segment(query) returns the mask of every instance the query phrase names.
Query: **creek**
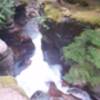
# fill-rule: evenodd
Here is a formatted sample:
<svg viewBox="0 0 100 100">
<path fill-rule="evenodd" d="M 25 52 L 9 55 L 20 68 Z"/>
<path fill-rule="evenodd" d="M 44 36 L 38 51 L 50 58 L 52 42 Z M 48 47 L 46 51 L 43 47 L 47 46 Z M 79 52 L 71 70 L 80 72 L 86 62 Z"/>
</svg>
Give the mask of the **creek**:
<svg viewBox="0 0 100 100">
<path fill-rule="evenodd" d="M 43 53 L 41 47 L 41 42 L 42 36 L 38 29 L 38 27 L 36 23 L 33 22 L 35 21 L 31 21 L 25 26 L 25 30 L 32 39 L 33 43 L 35 46 L 35 50 L 34 54 L 31 59 L 31 64 L 16 77 L 16 79 L 18 82 L 21 87 L 22 85 L 22 87 L 28 96 L 31 97 L 33 93 L 34 94 L 36 91 L 40 90 L 44 92 L 47 92 L 49 87 L 48 85 L 50 85 L 47 83 L 53 81 L 59 89 L 61 87 L 60 80 L 61 82 L 61 77 L 60 72 L 61 66 L 59 65 L 54 65 L 52 66 L 48 65 L 48 63 L 44 61 Z"/>
<path fill-rule="evenodd" d="M 41 45 L 42 34 L 39 32 L 37 23 L 36 19 L 31 19 L 24 28 L 23 30 L 31 37 L 32 41 L 35 46 L 35 51 L 30 60 L 31 60 L 31 64 L 17 76 L 16 77 L 17 83 L 18 81 L 19 86 L 21 86 L 28 96 L 31 97 L 35 92 L 39 91 L 39 90 L 44 92 L 47 93 L 49 89 L 50 82 L 54 82 L 58 90 L 59 90 L 64 93 L 69 94 L 71 94 L 81 99 L 82 100 L 91 100 L 91 99 L 87 92 L 84 91 L 80 89 L 73 87 L 72 88 L 68 86 L 69 87 L 62 87 L 62 82 L 61 77 L 62 79 L 61 72 L 61 65 L 57 64 L 53 65 L 49 65 L 44 59 L 43 51 L 42 51 L 41 47 L 42 43 Z"/>
</svg>

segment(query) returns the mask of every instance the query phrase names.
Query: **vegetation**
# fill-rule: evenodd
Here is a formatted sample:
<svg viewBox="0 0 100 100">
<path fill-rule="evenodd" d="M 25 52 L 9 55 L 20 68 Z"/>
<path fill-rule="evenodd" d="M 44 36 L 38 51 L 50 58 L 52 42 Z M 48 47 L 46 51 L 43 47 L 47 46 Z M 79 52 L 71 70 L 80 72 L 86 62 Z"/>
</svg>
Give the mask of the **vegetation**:
<svg viewBox="0 0 100 100">
<path fill-rule="evenodd" d="M 66 60 L 70 60 L 74 61 L 68 74 L 65 75 L 65 79 L 72 83 L 77 83 L 82 82 L 82 83 L 86 82 L 84 83 L 89 83 L 93 86 L 100 85 L 100 72 L 99 74 L 100 70 L 100 30 L 88 30 L 84 31 L 81 35 L 81 36 L 74 38 L 76 39 L 72 42 L 74 43 L 69 44 L 68 46 L 63 48 L 64 56 L 64 57 Z"/>
<path fill-rule="evenodd" d="M 64 16 L 70 16 L 70 18 L 72 18 L 76 20 L 84 23 L 88 23 L 94 25 L 100 26 L 100 12 L 99 14 L 100 10 L 100 1 L 96 0 L 62 0 L 60 1 L 64 1 L 64 6 L 61 6 L 54 2 L 55 3 L 51 2 L 44 2 L 44 6 L 43 11 L 44 9 L 44 14 L 49 18 L 55 20 L 53 21 L 61 22 L 63 20 Z M 82 4 L 85 5 L 87 5 L 87 8 L 86 6 L 82 6 Z M 71 4 L 69 3 L 67 2 L 71 2 Z M 74 4 L 72 3 L 77 2 Z"/>
<path fill-rule="evenodd" d="M 0 0 L 0 28 L 5 27 L 5 25 L 11 18 L 14 14 L 14 0 Z"/>
</svg>

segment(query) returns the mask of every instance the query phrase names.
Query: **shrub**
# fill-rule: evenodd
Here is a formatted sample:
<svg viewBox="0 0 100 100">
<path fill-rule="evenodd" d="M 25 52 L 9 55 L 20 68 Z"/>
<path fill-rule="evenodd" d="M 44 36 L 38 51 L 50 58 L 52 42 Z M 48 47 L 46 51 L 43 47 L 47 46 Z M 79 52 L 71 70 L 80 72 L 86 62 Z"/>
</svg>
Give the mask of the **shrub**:
<svg viewBox="0 0 100 100">
<path fill-rule="evenodd" d="M 75 62 L 72 66 L 68 74 L 65 75 L 65 79 L 72 83 L 79 82 L 88 82 L 93 86 L 100 84 L 100 72 L 99 74 L 100 70 L 100 31 L 98 30 L 88 30 L 84 31 L 81 35 L 81 36 L 75 38 L 73 42 L 74 43 L 72 43 L 67 46 L 63 48 L 64 56 L 65 59 L 68 60 L 70 59 L 71 60 Z"/>
</svg>

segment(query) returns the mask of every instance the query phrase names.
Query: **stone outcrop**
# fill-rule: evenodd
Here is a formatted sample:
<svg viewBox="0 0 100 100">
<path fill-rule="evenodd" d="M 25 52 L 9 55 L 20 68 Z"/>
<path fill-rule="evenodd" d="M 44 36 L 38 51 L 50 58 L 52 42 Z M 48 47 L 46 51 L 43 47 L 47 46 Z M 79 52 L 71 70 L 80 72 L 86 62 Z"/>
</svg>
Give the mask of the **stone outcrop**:
<svg viewBox="0 0 100 100">
<path fill-rule="evenodd" d="M 7 44 L 13 51 L 14 53 L 14 59 L 15 63 L 14 68 L 15 66 L 14 70 L 15 68 L 15 74 L 18 74 L 21 70 L 25 68 L 25 66 L 27 66 L 29 60 L 33 54 L 34 52 L 34 44 L 33 44 L 31 39 L 28 35 L 22 34 L 18 33 L 20 34 L 14 34 L 2 33 L 4 34 L 0 34 L 0 36 Z"/>
<path fill-rule="evenodd" d="M 62 21 L 64 16 L 69 16 L 69 17 L 81 22 L 86 23 L 88 23 L 94 25 L 100 26 L 100 1 L 98 0 L 58 0 L 54 1 L 50 0 L 44 0 L 42 6 L 44 12 L 47 17 L 54 20 L 58 22 L 61 22 Z"/>
<path fill-rule="evenodd" d="M 24 91 L 19 87 L 16 81 L 13 77 L 9 76 L 1 76 L 0 79 L 0 98 L 2 98 L 2 100 L 29 100 L 29 99 L 26 95 Z"/>
</svg>

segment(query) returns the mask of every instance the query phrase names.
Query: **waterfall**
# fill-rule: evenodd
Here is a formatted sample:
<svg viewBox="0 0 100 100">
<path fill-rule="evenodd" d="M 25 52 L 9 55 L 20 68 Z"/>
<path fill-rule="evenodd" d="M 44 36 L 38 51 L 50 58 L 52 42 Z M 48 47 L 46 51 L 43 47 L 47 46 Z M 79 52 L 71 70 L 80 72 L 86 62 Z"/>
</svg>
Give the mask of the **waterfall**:
<svg viewBox="0 0 100 100">
<path fill-rule="evenodd" d="M 41 42 L 42 36 L 38 29 L 38 27 L 35 19 L 33 19 L 29 21 L 26 26 L 24 30 L 25 30 L 25 32 L 29 34 L 32 39 L 33 42 L 35 46 L 35 52 L 31 59 L 31 61 L 32 61 L 30 65 L 17 76 L 16 77 L 17 83 L 18 81 L 19 87 L 20 85 L 29 97 L 30 97 L 36 92 L 40 90 L 47 93 L 49 89 L 48 81 L 49 82 L 54 82 L 58 89 L 64 93 L 66 94 L 70 94 L 79 98 L 82 100 L 91 100 L 91 99 L 87 92 L 84 91 L 77 88 L 66 87 L 62 87 L 61 82 L 61 73 L 60 75 L 61 66 L 59 65 L 60 64 L 51 66 L 45 61 L 44 60 L 43 53 L 41 47 Z"/>
<path fill-rule="evenodd" d="M 51 70 L 51 66 L 49 66 L 47 62 L 44 61 L 43 54 L 41 47 L 41 41 L 42 37 L 41 33 L 37 30 L 37 28 L 36 26 L 35 29 L 36 27 L 35 31 L 32 26 L 27 29 L 30 33 L 28 34 L 32 35 L 33 33 L 32 40 L 35 46 L 35 52 L 31 59 L 32 63 L 27 67 L 28 68 L 24 70 L 16 77 L 16 81 L 17 80 L 19 85 L 22 86 L 22 87 L 28 96 L 31 97 L 33 93 L 34 94 L 36 91 L 40 90 L 44 92 L 47 92 L 49 87 L 47 83 L 51 81 L 52 81 L 59 87 L 61 86 L 60 81 L 61 77 L 60 76 L 60 65 L 54 65 Z M 34 25 L 35 27 L 35 23 Z M 32 21 L 31 22 L 32 24 Z"/>
</svg>

